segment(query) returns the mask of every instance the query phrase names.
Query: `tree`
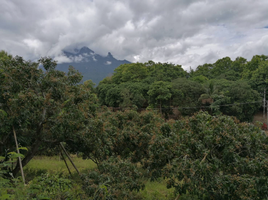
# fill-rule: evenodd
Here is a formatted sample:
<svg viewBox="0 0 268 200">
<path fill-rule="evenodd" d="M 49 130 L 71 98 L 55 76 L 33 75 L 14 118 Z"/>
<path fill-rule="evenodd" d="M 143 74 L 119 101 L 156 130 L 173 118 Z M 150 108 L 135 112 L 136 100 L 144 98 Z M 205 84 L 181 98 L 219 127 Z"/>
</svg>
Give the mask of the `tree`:
<svg viewBox="0 0 268 200">
<path fill-rule="evenodd" d="M 240 121 L 252 121 L 254 114 L 259 110 L 261 103 L 261 97 L 259 93 L 251 88 L 247 81 L 230 81 L 223 79 L 218 80 L 214 80 L 214 84 L 218 91 L 219 92 L 212 95 L 213 99 L 213 103 L 211 105 L 214 114 L 219 114 L 219 112 L 228 115 L 237 117 Z"/>
<path fill-rule="evenodd" d="M 12 133 L 13 128 L 16 131 L 20 145 L 28 148 L 29 152 L 25 152 L 25 157 L 22 161 L 23 167 L 40 151 L 44 151 L 48 148 L 59 144 L 59 142 L 72 140 L 73 135 L 84 129 L 96 108 L 91 105 L 96 104 L 96 96 L 90 92 L 91 88 L 86 85 L 78 85 L 82 78 L 82 76 L 72 68 L 69 68 L 68 74 L 55 70 L 57 63 L 50 58 L 41 58 L 37 63 L 25 61 L 20 57 L 15 57 L 6 62 L 1 62 L 0 67 L 0 109 L 4 111 L 7 115 L 0 120 L 0 154 L 3 155 L 4 151 L 8 149 L 12 151 L 14 148 L 14 139 Z M 19 170 L 18 164 L 12 171 L 15 176 Z M 41 64 L 45 70 L 39 69 L 39 64 Z"/>
<path fill-rule="evenodd" d="M 203 76 L 207 77 L 208 79 L 212 78 L 212 74 L 211 71 L 213 68 L 213 64 L 207 64 L 207 63 L 203 65 L 199 65 L 196 69 L 192 74 L 193 77 L 202 75 Z"/>
<path fill-rule="evenodd" d="M 1 62 L 6 62 L 11 60 L 12 58 L 12 56 L 6 52 L 2 50 L 1 52 L 0 50 L 0 58 Z"/>
<path fill-rule="evenodd" d="M 260 61 L 257 69 L 253 72 L 252 73 L 251 81 L 254 87 L 258 89 L 262 89 L 260 91 L 264 88 L 267 88 L 268 86 L 268 60 L 264 61 Z"/>
<path fill-rule="evenodd" d="M 201 97 L 199 98 L 203 99 L 212 98 L 212 96 L 218 92 L 218 91 L 213 81 L 209 81 L 207 85 L 204 89 L 205 89 L 205 93 L 201 95 Z"/>
<path fill-rule="evenodd" d="M 171 63 L 159 63 L 161 62 L 156 63 L 152 61 L 150 61 L 147 63 L 144 64 L 148 67 L 148 75 L 149 77 L 153 77 L 155 81 L 163 81 L 168 82 L 172 80 L 176 79 L 180 77 L 186 77 L 187 73 L 181 66 L 182 65 L 175 65 Z"/>
<path fill-rule="evenodd" d="M 145 97 L 144 96 L 144 90 L 143 92 L 144 87 L 145 86 L 140 83 L 126 83 L 120 85 L 122 98 L 123 100 L 121 104 L 120 103 L 120 107 L 130 107 L 135 106 L 138 108 L 142 108 L 146 101 Z"/>
<path fill-rule="evenodd" d="M 203 84 L 207 82 L 208 80 L 208 78 L 202 75 L 198 75 L 200 76 L 195 76 L 192 78 L 190 79 L 201 84 Z"/>
<path fill-rule="evenodd" d="M 98 165 L 107 159 L 112 156 L 119 156 L 123 159 L 131 159 L 133 163 L 141 162 L 142 159 L 147 159 L 149 156 L 148 147 L 152 137 L 156 134 L 160 132 L 162 124 L 165 120 L 154 112 L 147 111 L 141 113 L 131 110 L 112 112 L 108 109 L 103 108 L 95 118 L 90 120 L 90 126 L 88 126 L 78 134 L 74 135 L 73 140 L 68 142 L 68 147 L 71 152 L 81 152 L 84 159 L 90 159 Z"/>
<path fill-rule="evenodd" d="M 268 154 L 268 137 L 257 127 L 248 123 L 240 123 L 234 118 L 227 116 L 212 116 L 205 112 L 200 112 L 191 117 L 168 124 L 162 126 L 162 134 L 156 134 L 152 139 L 149 146 L 149 152 L 150 158 L 144 160 L 144 165 L 149 172 L 152 178 L 165 177 L 167 181 L 167 188 L 174 187 L 178 196 L 187 193 L 193 195 L 197 195 L 199 199 L 266 199 L 268 192 L 267 176 L 268 172 L 268 162 L 267 158 Z"/>
<path fill-rule="evenodd" d="M 117 84 L 119 84 L 125 82 L 130 82 L 128 81 L 134 82 L 138 82 L 147 77 L 148 73 L 148 69 L 147 68 L 144 64 L 140 63 L 132 63 L 130 64 L 125 64 L 121 65 L 114 70 L 115 72 L 113 76 L 112 77 L 112 81 Z"/>
<path fill-rule="evenodd" d="M 109 106 L 109 102 L 105 101 L 108 100 L 106 98 L 109 90 L 115 87 L 117 87 L 117 85 L 115 84 L 111 84 L 101 83 L 96 87 L 98 88 L 96 88 L 99 101 L 100 104 L 103 105 Z"/>
<path fill-rule="evenodd" d="M 246 63 L 247 65 L 247 60 L 245 58 L 241 57 L 237 57 L 232 63 L 231 69 L 235 71 L 235 72 L 239 72 L 240 74 L 241 76 L 243 71 L 245 68 Z"/>
<path fill-rule="evenodd" d="M 197 82 L 184 78 L 180 78 L 173 80 L 171 83 L 172 86 L 171 91 L 173 93 L 172 100 L 172 105 L 174 106 L 178 106 L 181 113 L 184 114 L 192 114 L 200 109 L 197 108 L 200 107 L 201 103 L 199 102 L 199 98 L 201 94 L 203 94 L 205 90 L 204 91 L 203 85 Z M 189 109 L 182 107 L 190 107 Z"/>
<path fill-rule="evenodd" d="M 248 61 L 244 67 L 244 71 L 243 69 L 242 75 L 243 79 L 250 80 L 252 77 L 253 73 L 257 70 L 258 70 L 259 66 L 261 62 L 266 61 L 268 60 L 268 56 L 262 55 L 256 55 L 254 56 L 253 56 L 251 60 L 249 62 Z"/>
<path fill-rule="evenodd" d="M 85 80 L 87 81 L 83 81 L 85 82 L 83 83 L 85 87 L 87 87 L 93 92 L 95 92 L 95 87 L 94 89 L 95 83 L 94 84 L 92 80 Z"/>
<path fill-rule="evenodd" d="M 214 78 L 215 78 L 219 76 L 227 71 L 231 70 L 232 62 L 232 60 L 228 57 L 223 57 L 225 58 L 218 59 L 213 65 L 213 69 L 212 67 L 211 72 Z"/>
<path fill-rule="evenodd" d="M 156 81 L 158 82 L 155 82 L 151 85 L 149 90 L 148 93 L 150 100 L 151 103 L 154 104 L 159 104 L 160 108 L 160 113 L 162 113 L 162 109 L 163 103 L 170 99 L 172 95 L 170 89 L 171 89 L 171 85 L 169 83 L 161 81 Z"/>
<path fill-rule="evenodd" d="M 246 68 L 250 71 L 254 71 L 258 69 L 259 65 L 259 63 L 263 61 L 267 61 L 268 60 L 268 56 L 262 55 L 256 55 L 254 56 L 253 56 L 251 60 L 247 63 Z"/>
<path fill-rule="evenodd" d="M 113 86 L 115 87 L 110 88 L 107 92 L 105 100 L 106 104 L 107 105 L 111 107 L 119 107 L 119 106 L 122 101 L 121 90 L 118 85 Z"/>
</svg>

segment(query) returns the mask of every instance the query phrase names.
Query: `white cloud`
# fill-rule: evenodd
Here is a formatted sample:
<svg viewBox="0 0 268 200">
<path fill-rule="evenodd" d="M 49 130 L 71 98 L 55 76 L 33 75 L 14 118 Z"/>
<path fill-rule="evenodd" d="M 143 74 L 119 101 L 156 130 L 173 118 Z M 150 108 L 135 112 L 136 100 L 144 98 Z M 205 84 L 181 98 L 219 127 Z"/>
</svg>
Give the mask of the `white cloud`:
<svg viewBox="0 0 268 200">
<path fill-rule="evenodd" d="M 221 0 L 217 1 L 211 0 L 168 0 L 164 1 L 158 0 L 98 0 L 93 1 L 83 0 L 72 1 L 68 0 L 45 0 L 41 1 L 31 0 L 18 1 L 12 0 L 2 0 L 0 10 L 0 36 L 1 48 L 15 55 L 20 55 L 28 59 L 37 59 L 41 56 L 54 56 L 60 62 L 68 62 L 67 58 L 62 55 L 61 50 L 86 46 L 103 56 L 111 51 L 115 58 L 129 60 L 133 62 L 145 62 L 150 60 L 180 64 L 186 68 L 195 67 L 206 62 L 214 62 L 218 59 L 227 56 L 234 58 L 240 56 L 250 59 L 255 54 L 268 54 L 268 45 L 267 41 L 268 29 L 263 27 L 268 27 L 268 1 L 264 0 Z M 74 60 L 81 61 L 81 57 Z"/>
<path fill-rule="evenodd" d="M 69 63 L 73 61 L 74 60 L 72 60 L 69 58 L 63 55 L 59 55 L 54 58 L 57 62 L 57 63 L 61 64 L 59 63 Z"/>
<path fill-rule="evenodd" d="M 92 55 L 92 59 L 96 62 L 97 60 L 94 55 L 93 57 Z"/>
</svg>

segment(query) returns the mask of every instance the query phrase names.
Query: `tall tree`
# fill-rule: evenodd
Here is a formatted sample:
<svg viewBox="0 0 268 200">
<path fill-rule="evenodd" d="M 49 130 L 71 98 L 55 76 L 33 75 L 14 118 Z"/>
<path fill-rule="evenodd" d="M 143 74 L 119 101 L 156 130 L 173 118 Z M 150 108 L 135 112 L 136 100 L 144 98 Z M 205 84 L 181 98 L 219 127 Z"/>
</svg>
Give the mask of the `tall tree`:
<svg viewBox="0 0 268 200">
<path fill-rule="evenodd" d="M 59 144 L 59 142 L 71 140 L 73 135 L 84 128 L 95 109 L 92 105 L 96 103 L 96 96 L 91 92 L 91 88 L 86 85 L 78 85 L 82 77 L 79 73 L 70 67 L 68 74 L 55 70 L 56 66 L 56 62 L 49 58 L 42 58 L 36 63 L 23 60 L 21 57 L 15 57 L 6 62 L 1 62 L 0 67 L 0 109 L 4 111 L 7 115 L 0 120 L 0 155 L 6 149 L 14 150 L 12 129 L 16 131 L 19 143 L 22 146 L 28 147 L 29 151 L 25 153 L 25 157 L 22 161 L 22 165 L 25 166 L 39 151 L 43 151 L 52 146 Z M 19 170 L 18 164 L 12 171 L 15 176 Z M 40 63 L 46 71 L 39 68 Z"/>
</svg>

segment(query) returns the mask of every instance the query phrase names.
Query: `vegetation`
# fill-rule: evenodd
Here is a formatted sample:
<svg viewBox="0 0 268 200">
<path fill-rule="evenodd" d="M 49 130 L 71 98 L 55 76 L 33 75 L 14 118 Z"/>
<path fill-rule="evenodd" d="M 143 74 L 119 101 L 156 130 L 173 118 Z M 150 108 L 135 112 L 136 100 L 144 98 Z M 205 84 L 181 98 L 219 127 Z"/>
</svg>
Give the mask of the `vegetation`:
<svg viewBox="0 0 268 200">
<path fill-rule="evenodd" d="M 91 80 L 81 83 L 81 75 L 71 67 L 67 74 L 56 70 L 56 64 L 51 58 L 41 58 L 37 63 L 26 61 L 19 57 L 13 57 L 2 51 L 0 55 L 0 193 L 0 199 L 164 199 L 268 199 L 268 160 L 268 137 L 264 131 L 250 123 L 252 117 L 261 107 L 261 97 L 266 87 L 267 78 L 265 69 L 268 65 L 267 56 L 255 56 L 248 62 L 241 57 L 233 61 L 227 57 L 219 60 L 213 64 L 205 64 L 188 73 L 178 65 L 154 62 L 125 64 L 118 67 L 113 76 L 105 79 L 95 88 Z M 74 176 L 68 175 L 66 171 L 43 171 L 33 158 L 37 156 L 59 156 L 59 144 L 64 146 L 69 153 L 80 156 L 74 160 L 82 171 Z M 147 191 L 150 185 L 157 185 L 160 179 L 160 189 L 165 184 L 169 189 L 165 194 Z M 26 171 L 26 186 L 20 180 L 19 156 Z M 181 113 L 174 120 L 171 116 L 174 109 Z M 20 153 L 16 153 L 15 135 L 17 135 Z M 53 166 L 57 161 L 46 161 L 46 165 Z M 86 159 L 86 164 L 82 164 L 81 158 Z M 38 168 L 40 173 L 34 173 Z"/>
<path fill-rule="evenodd" d="M 233 61 L 228 57 L 220 59 L 213 64 L 206 64 L 198 66 L 196 70 L 192 70 L 188 73 L 180 67 L 182 66 L 165 63 L 154 63 L 152 60 L 147 63 L 139 63 L 125 64 L 118 67 L 112 77 L 108 77 L 101 82 L 96 89 L 100 104 L 111 107 L 119 107 L 122 109 L 136 107 L 140 109 L 152 108 L 157 109 L 166 116 L 171 114 L 171 108 L 177 107 L 182 115 L 191 115 L 201 109 L 205 109 L 214 115 L 222 113 L 228 115 L 237 117 L 240 121 L 251 121 L 253 115 L 261 108 L 261 100 L 265 88 L 268 88 L 267 81 L 267 76 L 268 56 L 255 56 L 248 63 L 246 59 L 239 57 Z"/>
</svg>

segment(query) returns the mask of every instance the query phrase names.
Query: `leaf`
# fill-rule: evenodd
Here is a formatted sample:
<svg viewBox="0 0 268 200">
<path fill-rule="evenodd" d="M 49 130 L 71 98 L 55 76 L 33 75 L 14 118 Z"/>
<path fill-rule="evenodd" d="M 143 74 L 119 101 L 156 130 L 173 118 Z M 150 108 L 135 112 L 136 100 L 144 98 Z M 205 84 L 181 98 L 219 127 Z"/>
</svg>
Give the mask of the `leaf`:
<svg viewBox="0 0 268 200">
<path fill-rule="evenodd" d="M 26 157 L 22 154 L 13 152 L 9 152 L 8 155 L 10 155 L 11 160 L 13 157 L 13 159 L 16 158 L 21 157 L 22 158 Z"/>
<path fill-rule="evenodd" d="M 19 150 L 24 150 L 28 151 L 29 150 L 25 147 L 19 147 Z"/>
<path fill-rule="evenodd" d="M 1 116 L 7 117 L 7 113 L 3 110 L 0 109 L 0 116 L 3 115 Z"/>
</svg>

